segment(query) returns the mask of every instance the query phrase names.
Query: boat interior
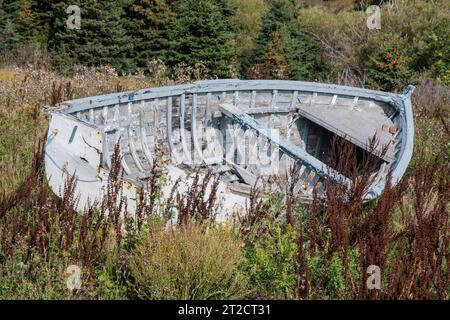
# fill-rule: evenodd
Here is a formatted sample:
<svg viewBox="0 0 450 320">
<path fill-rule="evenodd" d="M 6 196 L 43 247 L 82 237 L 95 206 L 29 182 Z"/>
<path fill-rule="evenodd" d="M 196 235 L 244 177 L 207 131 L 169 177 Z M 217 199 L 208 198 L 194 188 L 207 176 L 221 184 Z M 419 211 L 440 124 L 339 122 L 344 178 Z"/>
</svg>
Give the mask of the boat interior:
<svg viewBox="0 0 450 320">
<path fill-rule="evenodd" d="M 161 151 L 171 162 L 184 170 L 208 170 L 221 175 L 221 180 L 229 185 L 230 189 L 239 193 L 248 193 L 254 182 L 280 180 L 293 165 L 300 178 L 295 191 L 310 198 L 314 188 L 320 196 L 324 191 L 324 173 L 328 170 L 333 170 L 329 152 L 332 141 L 338 137 L 354 144 L 359 161 L 368 156 L 378 157 L 378 165 L 373 174 L 375 180 L 384 179 L 391 166 L 395 163 L 402 144 L 402 123 L 399 111 L 388 103 L 358 96 L 309 91 L 285 90 L 229 90 L 223 91 L 173 94 L 162 97 L 119 103 L 98 108 L 86 108 L 72 113 L 80 120 L 93 124 L 103 133 L 103 166 L 110 167 L 109 159 L 117 143 L 119 143 L 122 157 L 122 165 L 127 177 L 135 181 L 145 180 L 157 153 Z M 375 134 L 378 141 L 377 148 L 371 148 L 368 143 Z M 277 184 L 265 184 L 275 189 Z"/>
</svg>

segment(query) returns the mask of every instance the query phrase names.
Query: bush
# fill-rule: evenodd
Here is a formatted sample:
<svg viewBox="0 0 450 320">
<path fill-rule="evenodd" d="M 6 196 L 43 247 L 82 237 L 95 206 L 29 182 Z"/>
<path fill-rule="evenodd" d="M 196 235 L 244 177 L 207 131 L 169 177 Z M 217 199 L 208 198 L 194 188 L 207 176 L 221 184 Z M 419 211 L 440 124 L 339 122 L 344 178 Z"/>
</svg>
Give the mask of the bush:
<svg viewBox="0 0 450 320">
<path fill-rule="evenodd" d="M 129 255 L 129 269 L 134 282 L 132 289 L 133 293 L 139 298 L 148 299 L 229 299 L 240 298 L 244 295 L 242 279 L 238 269 L 242 259 L 241 250 L 241 242 L 227 228 L 212 228 L 205 231 L 200 227 L 192 225 L 182 228 L 165 230 L 157 227 L 153 228 Z"/>
<path fill-rule="evenodd" d="M 446 47 L 450 41 L 449 20 L 450 2 L 443 0 L 434 1 L 416 0 L 397 0 L 394 5 L 381 5 L 381 30 L 369 30 L 366 25 L 366 14 L 361 10 L 333 12 L 314 7 L 299 11 L 297 22 L 301 28 L 306 28 L 318 44 L 325 49 L 324 55 L 329 60 L 331 71 L 329 78 L 322 80 L 353 85 L 367 85 L 379 88 L 383 86 L 382 79 L 386 78 L 391 82 L 392 72 L 389 68 L 386 75 L 380 74 L 378 80 L 374 81 L 374 75 L 370 68 L 376 66 L 373 61 L 384 62 L 383 55 L 392 50 L 393 44 L 397 52 L 404 61 L 403 66 L 398 65 L 400 76 L 405 76 L 410 70 L 418 73 L 435 68 L 441 78 L 445 75 L 445 71 L 440 71 L 439 61 L 448 61 L 449 52 Z M 366 72 L 369 72 L 369 82 L 365 83 Z M 376 67 L 374 72 L 384 72 Z M 396 81 L 408 80 L 408 77 Z"/>
<path fill-rule="evenodd" d="M 296 236 L 296 232 L 290 229 L 284 230 L 279 226 L 270 225 L 268 228 L 268 234 L 262 236 L 258 239 L 253 239 L 247 243 L 245 251 L 245 259 L 244 269 L 248 279 L 248 285 L 251 292 L 251 297 L 265 299 L 289 299 L 295 297 L 296 279 L 296 259 L 297 253 Z"/>
<path fill-rule="evenodd" d="M 405 56 L 395 47 L 383 47 L 379 53 L 373 57 L 370 57 L 366 64 L 365 84 L 366 82 L 371 88 L 387 91 L 402 91 L 407 84 L 412 83 L 414 75 L 413 71 L 409 69 Z"/>
<path fill-rule="evenodd" d="M 437 52 L 438 59 L 434 64 L 432 69 L 434 75 L 438 81 L 445 85 L 450 85 L 450 45 L 449 43 L 446 47 L 441 50 Z"/>
</svg>

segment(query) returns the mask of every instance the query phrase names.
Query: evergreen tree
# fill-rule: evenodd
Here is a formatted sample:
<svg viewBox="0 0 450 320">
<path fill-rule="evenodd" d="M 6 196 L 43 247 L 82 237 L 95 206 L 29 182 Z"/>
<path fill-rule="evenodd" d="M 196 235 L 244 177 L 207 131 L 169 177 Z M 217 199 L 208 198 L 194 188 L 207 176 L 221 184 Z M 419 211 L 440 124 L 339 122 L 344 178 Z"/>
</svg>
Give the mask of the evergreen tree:
<svg viewBox="0 0 450 320">
<path fill-rule="evenodd" d="M 68 6 L 66 1 L 52 5 L 55 17 L 49 42 L 50 49 L 54 54 L 55 65 L 61 70 L 66 71 L 70 71 L 75 64 L 80 64 L 90 66 L 109 65 L 121 72 L 129 72 L 134 71 L 135 67 L 130 58 L 133 48 L 133 41 L 127 33 L 124 24 L 124 7 L 132 3 L 128 0 L 115 1 L 109 0 L 88 0 L 84 1 L 72 1 L 72 5 L 78 5 L 81 10 L 81 29 L 69 29 L 66 24 L 69 15 L 65 12 Z"/>
<path fill-rule="evenodd" d="M 149 61 L 156 59 L 165 60 L 169 48 L 168 27 L 174 16 L 166 0 L 135 0 L 128 10 L 127 15 L 129 18 L 129 23 L 127 27 L 130 37 L 134 43 L 133 60 L 138 67 L 145 68 Z"/>
<path fill-rule="evenodd" d="M 322 48 L 312 41 L 311 37 L 303 29 L 302 31 L 294 21 L 293 23 L 289 24 L 287 30 L 287 35 L 284 39 L 285 42 L 284 47 L 284 51 L 288 61 L 290 71 L 289 74 L 289 78 L 293 80 L 318 80 L 326 70 L 326 66 L 321 60 Z"/>
<path fill-rule="evenodd" d="M 0 50 L 9 50 L 14 49 L 32 40 L 35 23 L 34 17 L 31 8 L 32 4 L 30 0 L 0 0 Z"/>
<path fill-rule="evenodd" d="M 268 43 L 268 47 L 265 53 L 262 74 L 262 78 L 268 78 L 285 79 L 289 76 L 290 72 L 290 68 L 288 60 L 284 53 L 283 46 L 282 36 L 274 31 L 271 41 Z"/>
<path fill-rule="evenodd" d="M 236 55 L 236 51 L 233 32 L 234 28 L 233 19 L 225 14 L 227 9 L 224 1 L 206 0 L 175 0 L 173 4 L 173 9 L 176 14 L 176 18 L 172 22 L 170 26 L 170 41 L 171 48 L 168 59 L 169 65 L 173 67 L 182 62 L 190 66 L 194 66 L 197 63 L 201 62 L 205 65 L 208 72 L 219 77 L 228 77 L 232 74 L 230 66 L 235 63 Z"/>
<path fill-rule="evenodd" d="M 255 41 L 255 46 L 246 59 L 243 60 L 241 64 L 241 73 L 246 76 L 249 68 L 256 65 L 261 65 L 264 60 L 265 54 L 268 48 L 268 45 L 272 39 L 275 32 L 281 35 L 285 33 L 284 31 L 286 24 L 292 21 L 293 18 L 292 11 L 287 1 L 283 0 L 268 0 L 268 9 L 265 15 L 263 16 L 261 30 L 259 35 Z"/>
<path fill-rule="evenodd" d="M 61 1 L 49 0 L 34 0 L 32 3 L 32 10 L 35 17 L 36 23 L 35 28 L 37 37 L 39 42 L 44 43 L 48 43 L 50 33 L 53 32 L 53 28 L 55 19 L 58 15 L 62 19 L 64 12 L 60 12 L 62 7 L 60 6 Z"/>
<path fill-rule="evenodd" d="M 315 78 L 317 73 L 320 69 L 320 49 L 311 40 L 304 30 L 300 30 L 295 20 L 294 12 L 295 11 L 291 1 L 287 0 L 268 0 L 269 7 L 267 12 L 262 21 L 262 27 L 254 48 L 247 58 L 242 63 L 241 73 L 245 76 L 248 74 L 250 68 L 256 65 L 264 69 L 269 69 L 261 72 L 264 77 L 277 78 L 276 74 L 281 74 L 273 68 L 273 62 L 274 55 L 278 56 L 277 61 L 283 61 L 283 78 L 296 79 L 310 79 Z M 284 56 L 282 59 L 280 55 Z"/>
</svg>

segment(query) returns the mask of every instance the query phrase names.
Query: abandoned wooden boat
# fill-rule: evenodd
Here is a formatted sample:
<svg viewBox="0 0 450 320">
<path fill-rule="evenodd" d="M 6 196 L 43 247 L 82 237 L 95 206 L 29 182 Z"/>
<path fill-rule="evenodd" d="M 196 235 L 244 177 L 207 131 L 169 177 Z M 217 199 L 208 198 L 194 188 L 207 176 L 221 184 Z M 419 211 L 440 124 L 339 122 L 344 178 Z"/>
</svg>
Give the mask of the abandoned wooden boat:
<svg viewBox="0 0 450 320">
<path fill-rule="evenodd" d="M 131 199 L 135 198 L 135 188 L 145 181 L 157 150 L 163 150 L 166 158 L 170 161 L 164 194 L 169 194 L 174 180 L 182 176 L 187 188 L 191 171 L 197 168 L 206 168 L 222 175 L 218 191 L 224 212 L 245 207 L 250 187 L 259 178 L 281 176 L 293 163 L 298 167 L 300 176 L 294 192 L 306 198 L 311 198 L 314 189 L 320 197 L 324 192 L 324 179 L 325 175 L 342 176 L 327 165 L 325 155 L 333 135 L 341 136 L 364 151 L 368 150 L 368 140 L 376 134 L 381 146 L 387 145 L 387 151 L 379 160 L 379 165 L 373 173 L 374 179 L 364 200 L 370 200 L 379 196 L 385 186 L 389 171 L 395 185 L 403 175 L 412 156 L 414 127 L 410 96 L 414 87 L 408 86 L 403 94 L 389 93 L 345 86 L 294 81 L 267 81 L 213 80 L 181 85 L 110 94 L 62 102 L 52 114 L 46 146 L 46 175 L 55 193 L 61 192 L 65 176 L 75 174 L 77 178 L 77 191 L 80 197 L 79 208 L 102 196 L 111 164 L 110 158 L 116 144 L 120 146 L 126 195 Z"/>
</svg>

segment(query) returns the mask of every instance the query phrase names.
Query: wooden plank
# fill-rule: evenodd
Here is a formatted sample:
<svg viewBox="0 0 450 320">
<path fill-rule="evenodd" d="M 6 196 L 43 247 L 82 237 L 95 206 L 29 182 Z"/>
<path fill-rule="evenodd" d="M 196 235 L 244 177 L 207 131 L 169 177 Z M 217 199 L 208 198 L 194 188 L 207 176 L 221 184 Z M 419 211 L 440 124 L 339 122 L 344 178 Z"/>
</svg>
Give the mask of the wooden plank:
<svg viewBox="0 0 450 320">
<path fill-rule="evenodd" d="M 186 97 L 183 93 L 180 98 L 180 136 L 183 153 L 183 158 L 185 163 L 192 164 L 192 160 L 191 153 L 187 146 L 185 134 L 185 101 Z"/>
<path fill-rule="evenodd" d="M 298 92 L 296 89 L 293 93 L 293 95 L 290 107 L 291 107 L 291 109 L 295 108 L 296 103 L 297 103 L 298 96 Z"/>
<path fill-rule="evenodd" d="M 128 141 L 130 153 L 139 171 L 144 172 L 144 169 L 142 164 L 137 153 L 137 152 L 133 139 L 132 129 L 131 126 L 128 126 Z"/>
<path fill-rule="evenodd" d="M 149 148 L 146 141 L 145 121 L 144 116 L 144 100 L 142 103 L 142 108 L 140 112 L 140 137 L 141 147 L 143 151 L 146 158 L 150 165 L 153 163 L 153 159 Z"/>
<path fill-rule="evenodd" d="M 223 114 L 244 126 L 256 132 L 261 137 L 265 138 L 278 148 L 285 154 L 319 174 L 329 174 L 336 178 L 340 178 L 344 181 L 348 181 L 348 179 L 344 177 L 339 173 L 322 162 L 309 154 L 304 150 L 299 148 L 289 141 L 282 137 L 278 137 L 274 140 L 270 131 L 266 128 L 258 121 L 234 106 L 229 104 L 221 104 L 220 109 Z"/>
<path fill-rule="evenodd" d="M 174 150 L 174 148 L 172 140 L 172 121 L 173 115 L 172 117 L 173 102 L 172 97 L 168 97 L 167 100 L 167 138 L 169 146 L 169 154 L 173 154 L 172 153 Z"/>
<path fill-rule="evenodd" d="M 390 133 L 382 130 L 382 124 L 393 125 L 387 116 L 385 117 L 379 108 L 374 107 L 368 109 L 363 112 L 353 111 L 349 108 L 339 106 L 325 105 L 315 105 L 310 107 L 302 105 L 298 110 L 300 114 L 311 121 L 360 147 L 368 151 L 368 142 L 376 133 L 381 145 L 376 151 L 381 151 L 382 146 L 390 143 L 387 154 L 382 159 L 390 163 L 396 159 L 393 153 L 393 146 L 391 142 L 393 137 Z"/>
<path fill-rule="evenodd" d="M 257 94 L 255 90 L 253 90 L 251 94 L 251 96 L 250 109 L 254 109 L 255 108 L 256 100 L 256 94 Z"/>
<path fill-rule="evenodd" d="M 276 109 L 277 108 L 277 104 L 278 90 L 274 89 L 272 93 L 271 106 L 272 109 Z"/>
<path fill-rule="evenodd" d="M 320 178 L 320 176 L 316 174 L 309 183 L 306 190 L 306 194 L 309 196 L 311 196 L 313 191 L 317 184 Z"/>
<path fill-rule="evenodd" d="M 197 122 L 196 118 L 198 103 L 197 94 L 193 94 L 193 99 L 191 111 L 191 142 L 193 145 L 193 152 L 192 157 L 193 163 L 192 161 L 192 166 L 194 166 L 196 161 L 200 161 L 202 158 L 202 153 L 200 148 L 199 145 L 197 137 Z"/>
</svg>

